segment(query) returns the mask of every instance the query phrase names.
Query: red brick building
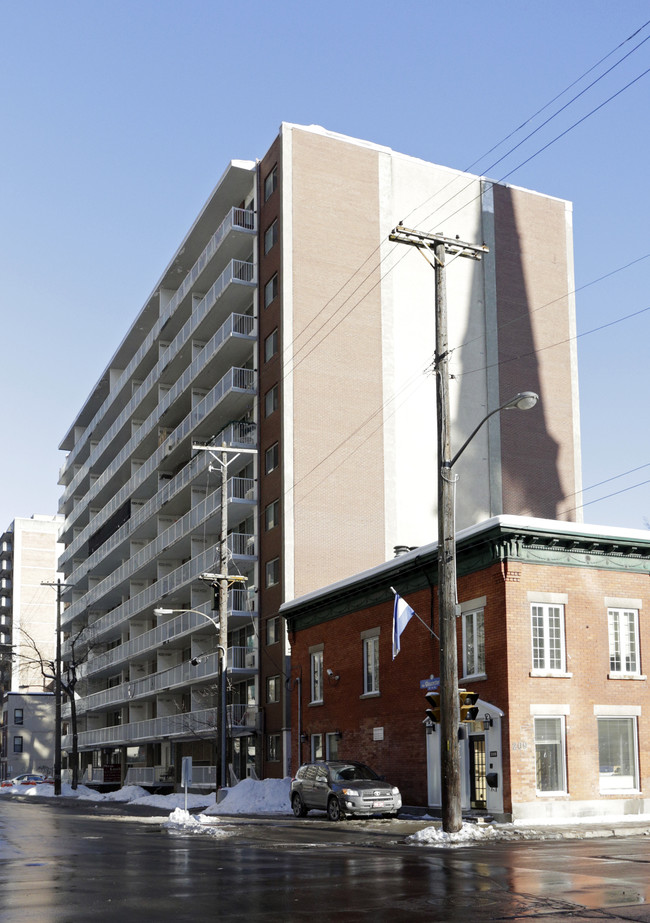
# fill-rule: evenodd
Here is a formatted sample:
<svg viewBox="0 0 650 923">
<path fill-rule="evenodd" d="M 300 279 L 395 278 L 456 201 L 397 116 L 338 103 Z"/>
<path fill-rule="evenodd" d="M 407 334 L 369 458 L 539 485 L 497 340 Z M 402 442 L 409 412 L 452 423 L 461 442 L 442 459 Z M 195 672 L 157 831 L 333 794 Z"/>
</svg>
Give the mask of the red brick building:
<svg viewBox="0 0 650 923">
<path fill-rule="evenodd" d="M 515 517 L 497 517 L 458 534 L 458 642 L 460 686 L 480 694 L 478 720 L 462 725 L 461 766 L 463 808 L 507 818 L 588 816 L 650 813 L 650 696 L 644 658 L 650 657 L 650 627 L 643 613 L 650 605 L 650 533 Z M 417 548 L 376 568 L 285 604 L 280 611 L 287 622 L 292 654 L 292 767 L 314 757 L 359 758 L 400 786 L 405 804 L 440 806 L 440 728 L 427 722 L 424 682 L 439 676 L 436 544 Z M 392 659 L 393 586 L 416 612 L 401 636 L 401 652 Z"/>
</svg>

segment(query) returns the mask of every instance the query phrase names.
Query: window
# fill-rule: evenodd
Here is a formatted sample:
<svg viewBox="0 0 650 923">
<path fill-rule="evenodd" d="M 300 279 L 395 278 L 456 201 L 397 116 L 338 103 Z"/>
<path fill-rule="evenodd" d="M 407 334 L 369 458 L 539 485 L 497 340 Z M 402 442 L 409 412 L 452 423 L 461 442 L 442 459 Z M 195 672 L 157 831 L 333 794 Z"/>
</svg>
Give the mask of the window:
<svg viewBox="0 0 650 923">
<path fill-rule="evenodd" d="M 324 759 L 323 746 L 323 734 L 311 734 L 311 760 L 320 760 Z"/>
<path fill-rule="evenodd" d="M 268 362 L 271 358 L 277 354 L 278 348 L 278 329 L 276 328 L 266 338 L 264 342 L 264 361 Z"/>
<path fill-rule="evenodd" d="M 564 605 L 534 604 L 531 606 L 532 624 L 533 670 L 544 672 L 565 672 L 564 625 Z"/>
<path fill-rule="evenodd" d="M 311 671 L 310 675 L 311 703 L 319 703 L 323 701 L 323 650 L 311 652 Z"/>
<path fill-rule="evenodd" d="M 280 617 L 273 617 L 266 621 L 266 645 L 272 645 L 280 641 Z"/>
<path fill-rule="evenodd" d="M 269 762 L 279 762 L 281 757 L 280 746 L 280 734 L 270 734 L 267 738 L 267 758 Z"/>
<path fill-rule="evenodd" d="M 14 708 L 14 725 L 23 725 L 24 721 L 23 714 L 23 708 Z"/>
<path fill-rule="evenodd" d="M 265 455 L 265 473 L 269 474 L 278 467 L 279 461 L 279 446 L 277 442 L 266 450 Z"/>
<path fill-rule="evenodd" d="M 279 558 L 275 558 L 267 562 L 266 567 L 266 586 L 271 587 L 276 585 L 279 583 L 280 575 L 280 565 Z"/>
<path fill-rule="evenodd" d="M 608 615 L 610 670 L 611 674 L 638 674 L 640 670 L 638 654 L 638 610 L 615 609 L 609 608 Z"/>
<path fill-rule="evenodd" d="M 599 779 L 600 791 L 623 790 L 638 790 L 638 776 L 636 730 L 636 719 L 632 717 L 598 717 Z"/>
<path fill-rule="evenodd" d="M 274 703 L 280 701 L 280 676 L 278 675 L 267 677 L 266 686 L 266 697 L 267 703 Z"/>
<path fill-rule="evenodd" d="M 564 717 L 534 717 L 536 781 L 536 788 L 539 793 L 566 793 Z"/>
<path fill-rule="evenodd" d="M 265 178 L 264 187 L 264 201 L 266 202 L 270 197 L 277 187 L 277 163 Z"/>
<path fill-rule="evenodd" d="M 280 507 L 280 500 L 274 500 L 265 509 L 265 530 L 269 531 L 279 525 Z"/>
<path fill-rule="evenodd" d="M 279 388 L 277 384 L 265 394 L 265 417 L 270 416 L 273 412 L 277 410 L 279 402 Z"/>
<path fill-rule="evenodd" d="M 277 242 L 278 238 L 278 219 L 276 218 L 265 232 L 264 239 L 264 252 L 266 255 Z"/>
<path fill-rule="evenodd" d="M 338 744 L 340 735 L 336 732 L 326 734 L 326 759 L 331 760 L 338 760 Z"/>
<path fill-rule="evenodd" d="M 13 742 L 13 753 L 23 753 L 23 736 L 15 736 Z"/>
<path fill-rule="evenodd" d="M 264 307 L 267 309 L 278 295 L 278 275 L 276 272 L 271 279 L 266 284 L 264 288 Z"/>
<path fill-rule="evenodd" d="M 363 694 L 379 694 L 379 635 L 364 638 L 363 645 L 364 679 Z"/>
<path fill-rule="evenodd" d="M 480 609 L 463 613 L 463 669 L 465 677 L 485 675 L 485 649 L 484 626 L 484 611 Z"/>
</svg>

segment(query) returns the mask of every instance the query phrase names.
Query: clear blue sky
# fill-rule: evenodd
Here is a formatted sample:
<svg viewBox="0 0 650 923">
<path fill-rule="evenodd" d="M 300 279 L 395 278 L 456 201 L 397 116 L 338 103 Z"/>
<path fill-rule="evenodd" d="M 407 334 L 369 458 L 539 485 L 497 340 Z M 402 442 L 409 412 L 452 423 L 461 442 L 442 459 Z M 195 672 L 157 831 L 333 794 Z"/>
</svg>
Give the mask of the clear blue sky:
<svg viewBox="0 0 650 923">
<path fill-rule="evenodd" d="M 57 512 L 60 440 L 230 159 L 253 159 L 264 154 L 283 120 L 321 126 L 464 170 L 612 50 L 620 49 L 527 127 L 531 130 L 650 34 L 650 25 L 626 42 L 650 17 L 648 0 L 572 0 L 449 3 L 372 0 L 332 0 L 328 3 L 201 0 L 20 0 L 0 0 L 2 108 L 0 259 L 2 265 L 3 451 L 1 464 L 0 529 L 16 516 Z M 647 171 L 650 134 L 650 73 L 623 88 L 650 68 L 650 40 L 496 167 L 490 166 L 527 132 L 522 132 L 471 168 L 498 180 L 615 93 L 619 95 L 507 178 L 510 182 L 573 201 L 576 285 L 586 287 L 577 294 L 584 486 L 600 485 L 585 494 L 587 522 L 642 528 L 650 517 L 650 484 L 632 487 L 650 479 L 650 437 L 647 408 L 650 311 L 592 333 L 588 332 L 650 307 L 650 215 Z M 599 283 L 588 284 L 634 260 L 639 262 Z"/>
</svg>

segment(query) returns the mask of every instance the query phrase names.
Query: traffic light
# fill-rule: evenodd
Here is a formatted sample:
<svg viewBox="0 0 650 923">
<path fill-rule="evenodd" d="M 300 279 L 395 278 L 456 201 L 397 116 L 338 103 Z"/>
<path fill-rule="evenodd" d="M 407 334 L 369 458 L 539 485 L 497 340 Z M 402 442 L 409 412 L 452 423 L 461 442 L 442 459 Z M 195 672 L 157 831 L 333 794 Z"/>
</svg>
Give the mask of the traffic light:
<svg viewBox="0 0 650 923">
<path fill-rule="evenodd" d="M 479 708 L 475 705 L 479 698 L 479 694 L 474 692 L 468 692 L 460 689 L 459 693 L 460 721 L 473 721 L 477 719 Z"/>
<path fill-rule="evenodd" d="M 430 707 L 426 709 L 427 718 L 433 723 L 438 724 L 441 720 L 440 705 L 441 707 L 440 699 L 441 697 L 439 692 L 430 692 L 426 694 L 426 699 Z"/>
</svg>

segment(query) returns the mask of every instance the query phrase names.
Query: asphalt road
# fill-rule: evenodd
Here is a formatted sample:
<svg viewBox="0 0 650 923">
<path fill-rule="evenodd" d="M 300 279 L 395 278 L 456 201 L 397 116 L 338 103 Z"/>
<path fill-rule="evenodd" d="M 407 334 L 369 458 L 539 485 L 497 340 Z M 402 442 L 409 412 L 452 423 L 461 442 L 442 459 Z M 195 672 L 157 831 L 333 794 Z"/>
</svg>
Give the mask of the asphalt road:
<svg viewBox="0 0 650 923">
<path fill-rule="evenodd" d="M 165 817 L 124 805 L 4 798 L 0 800 L 0 921 L 8 923 L 74 923 L 90 921 L 260 921 L 441 921 L 459 923 L 490 921 L 650 921 L 650 837 L 483 844 L 458 848 L 415 847 L 404 844 L 404 836 L 426 825 L 420 821 L 348 821 L 335 825 L 315 815 L 299 820 L 289 817 L 215 819 L 215 836 L 172 833 L 161 826 Z"/>
</svg>

